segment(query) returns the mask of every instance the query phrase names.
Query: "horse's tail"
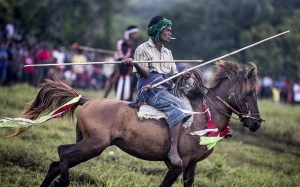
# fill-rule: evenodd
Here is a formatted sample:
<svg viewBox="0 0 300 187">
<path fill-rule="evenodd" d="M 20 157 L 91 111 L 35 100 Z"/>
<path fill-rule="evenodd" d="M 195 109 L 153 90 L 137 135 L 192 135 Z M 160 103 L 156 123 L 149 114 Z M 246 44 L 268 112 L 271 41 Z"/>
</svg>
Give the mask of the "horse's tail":
<svg viewBox="0 0 300 187">
<path fill-rule="evenodd" d="M 63 105 L 72 99 L 79 96 L 77 92 L 72 88 L 66 84 L 58 80 L 54 80 L 46 79 L 44 83 L 41 84 L 38 93 L 34 99 L 27 106 L 22 113 L 22 118 L 25 118 L 33 120 L 38 118 L 40 115 L 47 114 L 54 110 Z M 82 100 L 80 98 L 79 102 L 74 105 L 70 108 L 63 112 L 60 118 L 65 116 L 70 118 L 73 117 L 74 112 L 77 106 L 81 104 Z M 8 137 L 14 137 L 30 129 L 31 126 L 27 127 L 23 127 L 18 129 L 14 134 Z"/>
</svg>

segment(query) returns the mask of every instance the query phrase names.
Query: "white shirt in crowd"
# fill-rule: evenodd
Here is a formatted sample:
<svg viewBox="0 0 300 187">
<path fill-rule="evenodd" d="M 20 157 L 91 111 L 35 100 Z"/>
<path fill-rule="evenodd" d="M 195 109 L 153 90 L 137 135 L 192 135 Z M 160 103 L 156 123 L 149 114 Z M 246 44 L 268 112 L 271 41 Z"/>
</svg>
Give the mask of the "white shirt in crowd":
<svg viewBox="0 0 300 187">
<path fill-rule="evenodd" d="M 300 102 L 300 84 L 299 83 L 295 83 L 293 86 L 294 100 L 296 102 Z"/>
<path fill-rule="evenodd" d="M 270 77 L 266 76 L 265 76 L 262 81 L 262 86 L 264 87 L 268 87 L 272 86 L 272 79 Z"/>
<path fill-rule="evenodd" d="M 14 35 L 14 28 L 13 24 L 9 23 L 6 25 L 7 36 L 6 34 L 7 39 L 11 39 Z"/>
<path fill-rule="evenodd" d="M 66 56 L 65 53 L 61 52 L 57 50 L 53 50 L 52 54 L 53 58 L 57 59 L 56 60 L 56 63 L 59 64 L 63 64 L 65 60 Z M 62 68 L 60 69 L 64 69 L 65 66 L 59 66 Z"/>
</svg>

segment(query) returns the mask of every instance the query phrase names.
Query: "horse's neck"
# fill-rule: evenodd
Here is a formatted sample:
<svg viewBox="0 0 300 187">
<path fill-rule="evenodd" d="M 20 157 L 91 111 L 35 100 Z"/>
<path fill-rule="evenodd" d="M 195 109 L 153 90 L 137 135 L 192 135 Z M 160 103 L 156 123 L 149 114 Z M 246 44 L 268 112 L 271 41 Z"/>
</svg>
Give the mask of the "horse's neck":
<svg viewBox="0 0 300 187">
<path fill-rule="evenodd" d="M 209 92 L 207 95 L 212 102 L 210 102 L 207 98 L 206 103 L 210 110 L 211 116 L 212 121 L 216 124 L 219 130 L 219 131 L 223 131 L 224 129 L 227 125 L 229 123 L 230 117 L 220 112 L 220 110 L 225 113 L 231 116 L 232 112 L 219 100 L 215 97 L 218 96 L 222 99 L 222 100 L 227 101 L 229 96 L 228 91 L 229 85 L 225 84 L 223 84 L 211 90 L 210 90 L 212 93 Z"/>
<path fill-rule="evenodd" d="M 193 117 L 193 123 L 191 127 L 190 126 L 190 131 L 192 132 L 205 129 L 206 123 L 206 119 L 205 114 L 195 114 Z M 198 99 L 200 100 L 194 101 L 192 103 L 192 107 L 194 112 L 204 112 L 204 109 L 203 100 Z"/>
</svg>

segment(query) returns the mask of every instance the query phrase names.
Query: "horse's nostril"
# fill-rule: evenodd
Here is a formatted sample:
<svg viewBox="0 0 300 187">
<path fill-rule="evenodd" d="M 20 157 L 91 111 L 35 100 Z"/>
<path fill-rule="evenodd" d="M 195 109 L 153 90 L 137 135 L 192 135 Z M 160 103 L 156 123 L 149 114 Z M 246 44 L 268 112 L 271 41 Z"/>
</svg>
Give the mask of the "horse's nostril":
<svg viewBox="0 0 300 187">
<path fill-rule="evenodd" d="M 244 127 L 248 127 L 248 124 L 246 119 L 243 118 L 239 121 L 241 121 Z"/>
<path fill-rule="evenodd" d="M 255 122 L 254 124 L 255 128 L 259 128 L 261 125 L 261 123 L 259 122 Z"/>
</svg>

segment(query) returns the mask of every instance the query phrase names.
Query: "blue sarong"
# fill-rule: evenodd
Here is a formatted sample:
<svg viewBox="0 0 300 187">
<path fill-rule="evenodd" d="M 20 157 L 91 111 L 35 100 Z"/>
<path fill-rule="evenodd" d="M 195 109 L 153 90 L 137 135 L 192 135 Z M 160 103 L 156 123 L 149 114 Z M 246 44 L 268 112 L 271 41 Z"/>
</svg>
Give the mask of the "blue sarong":
<svg viewBox="0 0 300 187">
<path fill-rule="evenodd" d="M 149 88 L 145 87 L 147 85 L 152 85 L 160 82 L 170 77 L 170 74 L 162 74 L 155 72 L 150 72 L 148 77 L 147 78 L 141 77 L 138 78 L 137 86 L 138 92 L 136 97 L 134 101 L 133 102 L 128 104 L 129 106 L 133 107 L 138 108 L 140 105 L 145 103 L 148 97 L 148 94 Z M 169 91 L 173 90 L 174 84 L 172 80 L 170 80 L 160 85 L 159 86 L 159 87 L 164 88 Z"/>
</svg>

